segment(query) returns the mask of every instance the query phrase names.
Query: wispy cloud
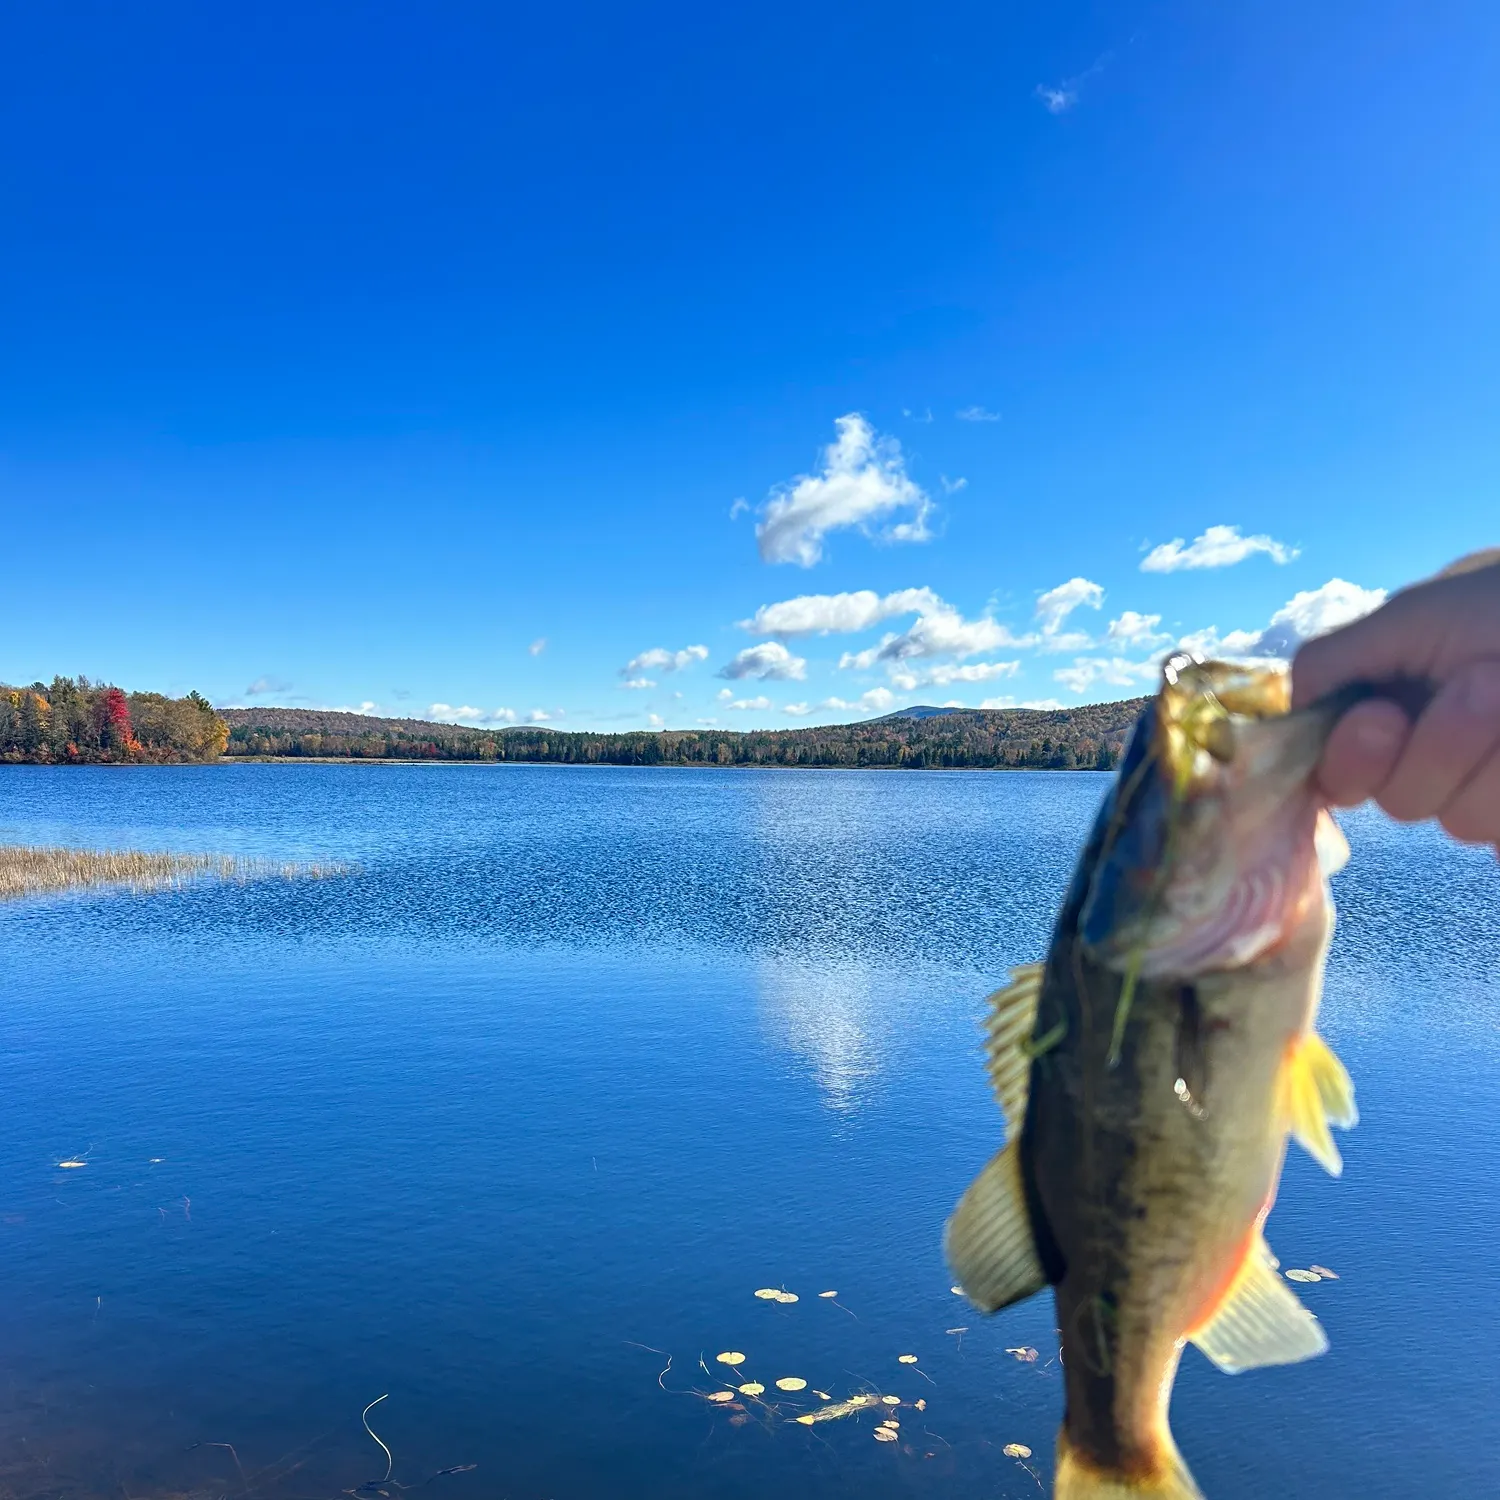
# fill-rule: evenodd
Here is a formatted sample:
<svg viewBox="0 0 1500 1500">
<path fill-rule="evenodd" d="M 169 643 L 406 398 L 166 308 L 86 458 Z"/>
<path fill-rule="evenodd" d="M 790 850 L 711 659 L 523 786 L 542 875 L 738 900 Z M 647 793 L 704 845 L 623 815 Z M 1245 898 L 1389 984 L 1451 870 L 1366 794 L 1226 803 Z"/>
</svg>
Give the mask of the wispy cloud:
<svg viewBox="0 0 1500 1500">
<path fill-rule="evenodd" d="M 662 729 L 665 725 L 665 720 L 659 715 L 655 713 L 649 713 L 647 717 L 648 719 L 648 727 L 652 729 Z"/>
<path fill-rule="evenodd" d="M 731 680 L 753 679 L 766 680 L 802 680 L 805 676 L 807 660 L 794 655 L 781 642 L 772 640 L 761 643 L 741 651 L 719 671 L 719 676 Z"/>
<path fill-rule="evenodd" d="M 772 635 L 787 638 L 817 634 L 854 633 L 897 616 L 945 608 L 943 602 L 932 590 L 922 587 L 896 591 L 882 596 L 870 590 L 833 594 L 804 595 L 760 607 L 752 618 L 740 622 L 741 628 L 755 635 Z"/>
<path fill-rule="evenodd" d="M 1035 96 L 1049 113 L 1056 115 L 1064 114 L 1077 105 L 1083 84 L 1106 68 L 1112 59 L 1112 53 L 1106 52 L 1081 73 L 1068 77 L 1053 85 L 1039 84 L 1034 91 Z"/>
<path fill-rule="evenodd" d="M 515 724 L 518 719 L 517 711 L 504 707 L 488 710 L 469 705 L 453 706 L 443 703 L 432 703 L 428 709 L 428 718 L 433 721 L 461 723 L 471 725 Z"/>
<path fill-rule="evenodd" d="M 764 711 L 773 708 L 772 700 L 764 695 L 748 698 L 736 698 L 728 689 L 719 691 L 718 698 L 723 708 L 732 711 Z"/>
<path fill-rule="evenodd" d="M 1237 526 L 1214 525 L 1188 544 L 1180 537 L 1152 548 L 1139 564 L 1142 572 L 1165 573 L 1187 570 L 1220 568 L 1235 565 L 1256 554 L 1264 554 L 1280 565 L 1289 563 L 1299 555 L 1299 551 L 1266 535 L 1243 536 Z"/>
<path fill-rule="evenodd" d="M 927 525 L 932 506 L 931 498 L 908 476 L 898 440 L 879 436 L 861 414 L 851 413 L 837 419 L 838 438 L 824 450 L 823 468 L 818 474 L 800 476 L 771 494 L 757 529 L 761 558 L 768 563 L 795 563 L 808 568 L 823 558 L 823 538 L 834 529 L 856 528 L 873 539 L 890 542 L 924 542 L 931 537 Z M 881 527 L 877 525 L 898 512 L 910 512 L 910 519 Z"/>
<path fill-rule="evenodd" d="M 1099 610 L 1105 597 L 1103 587 L 1080 576 L 1075 577 L 1043 593 L 1036 600 L 1035 615 L 1041 627 L 1043 648 L 1052 651 L 1073 651 L 1086 649 L 1093 644 L 1091 638 L 1084 632 L 1062 632 L 1061 627 L 1071 614 L 1080 607 Z"/>
<path fill-rule="evenodd" d="M 730 505 L 728 514 L 731 521 L 737 520 L 738 516 L 749 511 L 753 508 L 745 497 L 737 497 Z"/>
<path fill-rule="evenodd" d="M 244 690 L 246 696 L 252 697 L 261 695 L 288 692 L 292 686 L 291 682 L 279 677 L 268 675 L 262 675 L 256 679 Z"/>
<path fill-rule="evenodd" d="M 879 663 L 896 663 L 942 656 L 967 657 L 996 649 L 1024 647 L 1036 644 L 1036 637 L 1016 637 L 1007 626 L 988 618 L 967 620 L 951 606 L 943 605 L 922 614 L 906 632 L 886 636 L 879 645 L 857 653 L 845 653 L 839 660 L 840 669 L 867 670 Z"/>
<path fill-rule="evenodd" d="M 655 679 L 638 676 L 626 680 L 622 683 L 622 687 L 628 690 L 650 690 L 658 685 Z"/>
<path fill-rule="evenodd" d="M 982 683 L 1013 676 L 1019 671 L 1021 664 L 1019 660 L 957 664 L 948 663 L 914 670 L 898 666 L 889 672 L 893 685 L 905 692 L 911 692 L 926 686 L 946 686 L 955 683 Z"/>
<path fill-rule="evenodd" d="M 959 409 L 955 414 L 958 420 L 975 423 L 992 423 L 1001 421 L 1001 414 L 990 410 L 982 405 L 975 404 Z"/>
<path fill-rule="evenodd" d="M 1159 669 L 1155 661 L 1140 662 L 1117 657 L 1078 657 L 1072 667 L 1060 668 L 1054 672 L 1054 678 L 1075 693 L 1081 694 L 1099 685 L 1137 690 L 1156 681 Z"/>
<path fill-rule="evenodd" d="M 528 649 L 528 654 L 534 657 L 541 655 L 546 649 L 548 643 L 546 637 L 538 637 L 529 644 Z"/>
<path fill-rule="evenodd" d="M 883 712 L 890 709 L 896 703 L 896 697 L 891 691 L 883 687 L 876 687 L 866 691 L 855 700 L 846 700 L 836 696 L 828 698 L 817 706 L 820 711 L 852 711 Z"/>
<path fill-rule="evenodd" d="M 1146 615 L 1129 609 L 1108 624 L 1105 640 L 1108 644 L 1124 649 L 1146 650 L 1167 643 L 1171 636 L 1158 630 L 1161 620 L 1161 614 Z"/>
<path fill-rule="evenodd" d="M 691 645 L 676 651 L 658 647 L 641 652 L 620 669 L 620 675 L 630 680 L 625 683 L 626 687 L 655 686 L 654 682 L 645 680 L 645 674 L 650 672 L 669 673 L 679 671 L 707 659 L 709 652 L 705 645 Z"/>
<path fill-rule="evenodd" d="M 907 408 L 902 408 L 902 417 L 924 424 L 931 424 L 934 420 L 933 414 L 930 408 L 925 408 L 920 412 Z"/>
<path fill-rule="evenodd" d="M 939 475 L 940 482 L 945 494 L 952 495 L 964 490 L 968 485 L 968 479 L 961 476 L 951 480 L 945 475 Z"/>
</svg>

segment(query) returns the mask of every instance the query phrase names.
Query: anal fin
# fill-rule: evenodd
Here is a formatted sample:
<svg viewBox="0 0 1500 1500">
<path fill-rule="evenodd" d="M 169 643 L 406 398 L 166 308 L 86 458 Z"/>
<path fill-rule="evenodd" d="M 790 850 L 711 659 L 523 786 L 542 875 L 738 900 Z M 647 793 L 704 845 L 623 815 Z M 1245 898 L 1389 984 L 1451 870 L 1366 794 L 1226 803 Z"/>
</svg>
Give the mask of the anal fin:
<svg viewBox="0 0 1500 1500">
<path fill-rule="evenodd" d="M 1317 1033 L 1309 1030 L 1300 1039 L 1285 1066 L 1285 1106 L 1291 1135 L 1332 1175 L 1341 1175 L 1342 1159 L 1328 1127 L 1351 1128 L 1359 1121 L 1352 1082 L 1342 1063 Z"/>
<path fill-rule="evenodd" d="M 1038 1257 L 1027 1205 L 1019 1158 L 1020 1140 L 1014 1140 L 992 1159 L 966 1191 L 946 1226 L 944 1237 L 945 1254 L 967 1297 L 984 1312 L 993 1312 L 1042 1290 L 1048 1280 Z"/>
<path fill-rule="evenodd" d="M 1220 1370 L 1231 1374 L 1258 1367 L 1299 1362 L 1323 1353 L 1329 1345 L 1321 1324 L 1304 1306 L 1276 1272 L 1274 1259 L 1263 1238 L 1258 1236 L 1221 1305 L 1206 1324 L 1190 1335 L 1191 1340 Z"/>
</svg>

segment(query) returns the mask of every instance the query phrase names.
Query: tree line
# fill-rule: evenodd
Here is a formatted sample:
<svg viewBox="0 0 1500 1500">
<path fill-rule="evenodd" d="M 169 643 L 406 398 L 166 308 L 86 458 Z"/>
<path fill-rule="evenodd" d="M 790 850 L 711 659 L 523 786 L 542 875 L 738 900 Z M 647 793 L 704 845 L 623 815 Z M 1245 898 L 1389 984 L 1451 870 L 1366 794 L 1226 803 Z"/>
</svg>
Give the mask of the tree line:
<svg viewBox="0 0 1500 1500">
<path fill-rule="evenodd" d="M 0 761 L 57 764 L 96 763 L 163 763 L 215 760 L 224 752 L 229 736 L 228 727 L 208 700 L 195 691 L 177 699 L 151 692 L 128 693 L 113 685 L 60 676 L 48 684 L 36 682 L 24 687 L 0 686 Z"/>
<path fill-rule="evenodd" d="M 799 729 L 738 731 L 717 728 L 599 733 L 528 727 L 488 730 L 343 713 L 271 708 L 226 710 L 229 756 L 676 766 L 932 769 L 1114 769 L 1144 699 L 1055 710 L 964 710 L 917 718 L 896 716 L 857 723 Z"/>
</svg>

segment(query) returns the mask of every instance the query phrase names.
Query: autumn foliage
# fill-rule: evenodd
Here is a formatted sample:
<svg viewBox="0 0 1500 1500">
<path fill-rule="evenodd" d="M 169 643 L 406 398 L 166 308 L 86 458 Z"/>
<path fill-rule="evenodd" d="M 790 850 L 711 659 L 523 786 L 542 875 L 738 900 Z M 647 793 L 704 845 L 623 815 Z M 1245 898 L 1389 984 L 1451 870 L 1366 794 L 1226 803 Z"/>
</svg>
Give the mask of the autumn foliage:
<svg viewBox="0 0 1500 1500">
<path fill-rule="evenodd" d="M 42 763 L 153 763 L 214 760 L 224 751 L 229 729 L 207 700 L 195 692 L 178 699 L 154 693 L 127 693 L 113 685 L 91 683 L 87 678 L 55 677 L 50 685 L 37 682 L 27 687 L 0 687 L 0 761 Z"/>
</svg>

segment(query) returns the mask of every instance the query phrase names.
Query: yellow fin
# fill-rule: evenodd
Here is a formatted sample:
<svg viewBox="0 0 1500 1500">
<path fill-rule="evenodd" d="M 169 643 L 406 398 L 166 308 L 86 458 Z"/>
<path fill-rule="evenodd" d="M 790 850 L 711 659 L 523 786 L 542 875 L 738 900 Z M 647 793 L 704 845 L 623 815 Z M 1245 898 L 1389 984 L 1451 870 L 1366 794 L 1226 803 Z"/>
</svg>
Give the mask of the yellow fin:
<svg viewBox="0 0 1500 1500">
<path fill-rule="evenodd" d="M 1136 1475 L 1097 1469 L 1071 1447 L 1065 1432 L 1059 1435 L 1056 1474 L 1054 1484 L 1054 1500 L 1130 1500 L 1134 1497 L 1148 1497 L 1152 1500 L 1203 1500 L 1203 1496 L 1170 1437 L 1166 1435 L 1158 1473 Z"/>
<path fill-rule="evenodd" d="M 1304 1034 L 1286 1065 L 1284 1082 L 1287 1122 L 1292 1136 L 1332 1175 L 1341 1175 L 1342 1159 L 1329 1130 L 1330 1123 L 1346 1130 L 1358 1122 L 1352 1082 L 1341 1062 L 1317 1033 L 1310 1031 Z"/>
<path fill-rule="evenodd" d="M 1350 849 L 1342 829 L 1327 810 L 1323 808 L 1318 815 L 1315 832 L 1315 848 L 1320 871 L 1325 878 L 1329 878 L 1343 869 L 1349 863 Z"/>
<path fill-rule="evenodd" d="M 945 1228 L 943 1249 L 968 1299 L 985 1312 L 993 1312 L 1042 1290 L 1047 1279 L 1038 1258 L 1025 1197 L 1019 1159 L 1020 1142 L 1014 1140 L 987 1164 L 965 1193 Z"/>
<path fill-rule="evenodd" d="M 997 1099 L 1006 1118 L 1010 1138 L 1014 1138 L 1021 1129 L 1027 1106 L 1032 1058 L 1028 1046 L 1034 1031 L 1044 966 L 1037 962 L 1012 969 L 1012 982 L 989 997 L 990 1014 L 986 1024 L 987 1070 Z"/>
<path fill-rule="evenodd" d="M 1192 1341 L 1220 1370 L 1231 1374 L 1263 1366 L 1296 1363 L 1323 1353 L 1329 1345 L 1319 1321 L 1304 1307 L 1275 1270 L 1277 1264 L 1263 1238 L 1258 1237 L 1240 1271 L 1210 1322 L 1190 1336 Z"/>
</svg>

